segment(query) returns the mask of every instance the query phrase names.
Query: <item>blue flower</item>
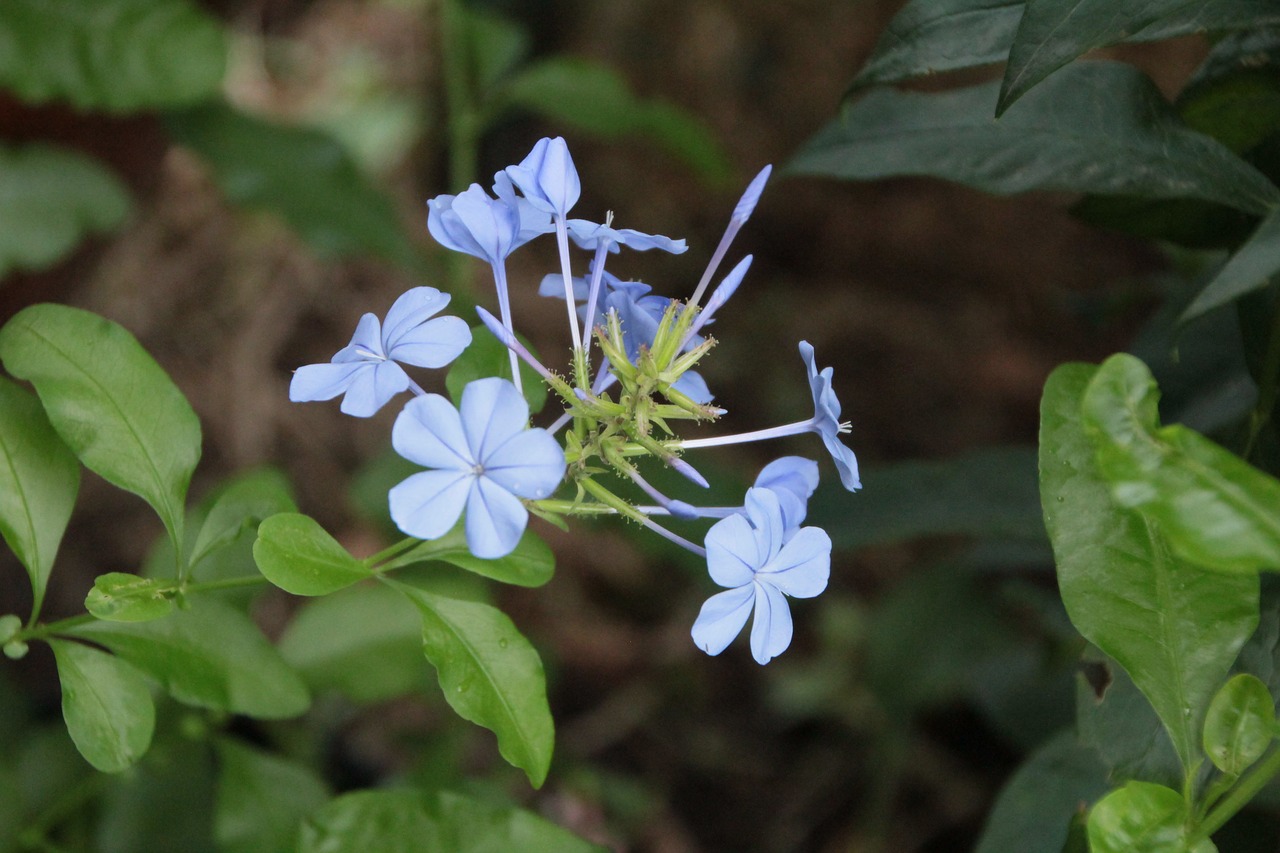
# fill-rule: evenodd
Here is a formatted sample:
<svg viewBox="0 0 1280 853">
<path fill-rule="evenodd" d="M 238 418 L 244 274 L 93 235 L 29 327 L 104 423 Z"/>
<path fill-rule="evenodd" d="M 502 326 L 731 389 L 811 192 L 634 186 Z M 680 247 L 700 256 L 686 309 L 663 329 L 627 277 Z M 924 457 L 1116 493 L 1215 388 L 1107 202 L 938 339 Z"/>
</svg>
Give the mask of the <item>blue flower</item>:
<svg viewBox="0 0 1280 853">
<path fill-rule="evenodd" d="M 413 382 L 398 362 L 428 368 L 443 367 L 455 359 L 471 342 L 471 332 L 464 320 L 451 316 L 431 318 L 448 304 L 450 296 L 430 287 L 418 287 L 409 290 L 396 300 L 382 324 L 372 312 L 363 315 L 349 344 L 333 356 L 330 363 L 303 366 L 294 373 L 288 392 L 293 402 L 328 400 L 345 393 L 341 408 L 344 413 L 360 417 L 370 417 L 395 395 L 409 388 Z"/>
<path fill-rule="evenodd" d="M 490 197 L 479 184 L 473 184 L 465 191 L 457 196 L 444 194 L 428 201 L 428 230 L 439 243 L 449 249 L 471 255 L 496 266 L 521 244 L 521 218 L 518 210 L 503 200 Z"/>
<path fill-rule="evenodd" d="M 814 348 L 806 341 L 800 341 L 799 349 L 806 366 L 815 412 L 810 429 L 820 435 L 840 474 L 842 484 L 848 491 L 855 491 L 861 488 L 857 461 L 853 452 L 839 440 L 839 434 L 850 431 L 850 424 L 840 421 L 841 406 L 832 388 L 832 368 L 828 367 L 819 372 L 814 363 Z"/>
<path fill-rule="evenodd" d="M 769 463 L 760 472 L 754 482 L 754 487 L 771 490 L 778 498 L 783 519 L 785 538 L 799 529 L 807 515 L 807 502 L 816 489 L 819 481 L 818 465 L 814 460 L 796 456 L 786 456 Z"/>
<path fill-rule="evenodd" d="M 431 470 L 415 473 L 389 491 L 391 517 L 404 533 L 424 539 L 436 539 L 451 529 L 465 509 L 465 530 L 468 547 L 477 558 L 496 559 L 513 551 L 527 525 L 528 513 L 520 498 L 538 499 L 550 496 L 564 477 L 566 465 L 562 448 L 545 429 L 527 427 L 529 412 L 525 399 L 509 380 L 493 377 L 473 381 L 464 388 L 458 409 L 440 395 L 429 394 L 411 399 L 393 425 L 392 444 L 398 454 Z"/>
<path fill-rule="evenodd" d="M 581 219 L 569 219 L 566 223 L 569 236 L 578 247 L 589 250 L 596 250 L 602 245 L 606 246 L 608 251 L 615 254 L 619 253 L 623 244 L 636 251 L 647 251 L 651 249 L 658 249 L 674 254 L 684 253 L 688 248 L 685 239 L 676 240 L 660 235 L 650 235 L 631 229 L 614 229 L 609 225 L 596 223 Z"/>
<path fill-rule="evenodd" d="M 762 665 L 786 650 L 792 640 L 793 624 L 785 596 L 808 599 L 822 593 L 829 579 L 831 540 L 820 528 L 802 527 L 788 535 L 778 495 L 769 489 L 751 488 L 746 495 L 745 514 L 733 514 L 716 523 L 708 532 L 705 541 L 709 574 L 718 585 L 728 588 L 706 600 L 690 632 L 696 645 L 710 655 L 719 655 L 739 633 L 754 610 L 750 642 L 753 658 Z"/>
<path fill-rule="evenodd" d="M 538 141 L 530 153 L 519 165 L 506 167 L 505 172 L 530 203 L 539 210 L 563 219 L 579 198 L 581 189 L 580 180 L 564 139 L 559 137 L 553 139 L 544 138 Z"/>
</svg>

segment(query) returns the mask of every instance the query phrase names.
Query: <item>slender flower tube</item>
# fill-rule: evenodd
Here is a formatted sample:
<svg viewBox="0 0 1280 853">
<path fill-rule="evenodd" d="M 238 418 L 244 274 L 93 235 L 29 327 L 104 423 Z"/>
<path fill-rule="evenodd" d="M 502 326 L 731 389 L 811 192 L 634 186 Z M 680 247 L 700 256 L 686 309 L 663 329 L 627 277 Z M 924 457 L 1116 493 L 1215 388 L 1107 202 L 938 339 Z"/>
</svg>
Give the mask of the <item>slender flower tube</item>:
<svg viewBox="0 0 1280 853">
<path fill-rule="evenodd" d="M 771 165 L 766 165 L 750 183 L 737 203 L 725 232 L 689 301 L 692 306 L 697 304 L 728 250 L 735 236 L 752 214 L 771 173 Z"/>
</svg>

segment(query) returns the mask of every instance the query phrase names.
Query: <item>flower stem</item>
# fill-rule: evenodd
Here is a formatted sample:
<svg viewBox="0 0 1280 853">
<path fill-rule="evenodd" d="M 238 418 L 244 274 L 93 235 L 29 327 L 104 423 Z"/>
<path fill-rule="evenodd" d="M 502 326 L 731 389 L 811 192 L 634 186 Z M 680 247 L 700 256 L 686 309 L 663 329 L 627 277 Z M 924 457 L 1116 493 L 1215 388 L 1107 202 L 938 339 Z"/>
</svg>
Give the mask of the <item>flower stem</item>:
<svg viewBox="0 0 1280 853">
<path fill-rule="evenodd" d="M 680 440 L 675 446 L 681 449 L 695 449 L 765 440 L 793 435 L 813 430 L 814 420 L 810 419 L 776 427 L 725 436 Z"/>
<path fill-rule="evenodd" d="M 573 349 L 576 351 L 582 348 L 582 341 L 577 319 L 576 304 L 574 297 L 569 255 L 567 226 L 563 217 L 556 214 L 555 221 L 558 247 L 565 290 L 565 297 L 568 314 Z"/>
<path fill-rule="evenodd" d="M 1242 778 L 1238 785 L 1222 798 L 1200 824 L 1195 833 L 1187 842 L 1187 848 L 1192 849 L 1203 840 L 1208 838 L 1253 799 L 1256 794 L 1280 771 L 1280 748 L 1273 748 L 1269 755 L 1256 765 Z"/>
</svg>

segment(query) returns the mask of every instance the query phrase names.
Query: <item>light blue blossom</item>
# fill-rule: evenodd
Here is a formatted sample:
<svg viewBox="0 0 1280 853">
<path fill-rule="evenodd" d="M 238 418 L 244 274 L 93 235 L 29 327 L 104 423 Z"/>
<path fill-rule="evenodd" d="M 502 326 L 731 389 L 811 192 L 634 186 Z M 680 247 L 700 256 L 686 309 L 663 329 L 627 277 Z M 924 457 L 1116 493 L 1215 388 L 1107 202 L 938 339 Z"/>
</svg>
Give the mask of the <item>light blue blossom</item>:
<svg viewBox="0 0 1280 853">
<path fill-rule="evenodd" d="M 786 536 L 800 528 L 807 514 L 807 504 L 817 487 L 819 480 L 818 466 L 815 461 L 797 456 L 785 456 L 771 462 L 760 471 L 754 483 L 755 488 L 768 489 L 778 497 Z"/>
<path fill-rule="evenodd" d="M 716 583 L 728 589 L 706 600 L 690 632 L 696 645 L 710 655 L 719 655 L 739 633 L 754 610 L 750 642 L 753 659 L 763 665 L 787 649 L 794 630 L 786 596 L 809 599 L 823 592 L 829 579 L 831 540 L 820 528 L 802 527 L 788 535 L 778 495 L 769 489 L 751 488 L 746 495 L 745 514 L 733 514 L 716 523 L 707 533 L 705 544 L 709 574 Z"/>
<path fill-rule="evenodd" d="M 517 209 L 503 200 L 491 198 L 480 185 L 474 183 L 465 191 L 457 195 L 441 195 L 428 201 L 428 229 L 433 238 L 446 248 L 473 256 L 494 265 L 502 262 L 520 243 L 520 217 Z"/>
<path fill-rule="evenodd" d="M 589 250 L 598 250 L 602 248 L 613 254 L 619 253 L 622 245 L 637 251 L 647 251 L 653 249 L 658 249 L 674 254 L 681 254 L 688 250 L 684 239 L 675 240 L 661 235 L 650 235 L 631 229 L 615 229 L 607 224 L 600 224 L 581 219 L 569 219 L 566 223 L 569 236 L 578 247 Z"/>
<path fill-rule="evenodd" d="M 833 368 L 827 367 L 819 372 L 815 366 L 814 349 L 807 341 L 800 341 L 799 349 L 806 366 L 815 412 L 811 428 L 820 435 L 840 474 L 842 484 L 848 491 L 855 491 L 861 488 L 857 461 L 853 451 L 840 441 L 839 435 L 850 430 L 849 423 L 840 421 L 841 407 L 832 387 Z"/>
<path fill-rule="evenodd" d="M 409 290 L 395 301 L 382 324 L 372 312 L 363 315 L 349 344 L 333 356 L 330 363 L 303 366 L 295 372 L 290 384 L 289 397 L 294 402 L 328 400 L 344 393 L 341 409 L 346 414 L 369 418 L 397 394 L 414 385 L 399 363 L 431 368 L 443 367 L 455 359 L 471 342 L 471 334 L 466 322 L 454 316 L 432 317 L 449 303 L 450 296 L 430 287 L 418 287 Z"/>
<path fill-rule="evenodd" d="M 509 380 L 493 377 L 473 381 L 464 388 L 458 409 L 440 395 L 429 394 L 411 399 L 394 424 L 391 444 L 399 455 L 431 470 L 412 475 L 389 491 L 391 518 L 404 533 L 424 539 L 436 539 L 450 530 L 466 509 L 465 530 L 469 551 L 479 558 L 496 559 L 513 551 L 527 525 L 528 513 L 520 498 L 537 499 L 548 497 L 562 481 L 567 467 L 561 447 L 545 429 L 527 428 L 529 412 L 526 400 Z"/>
<path fill-rule="evenodd" d="M 558 136 L 554 139 L 544 138 L 538 141 L 530 152 L 520 164 L 505 168 L 506 174 L 529 202 L 537 209 L 563 219 L 579 198 L 581 189 L 580 180 L 564 139 Z"/>
</svg>

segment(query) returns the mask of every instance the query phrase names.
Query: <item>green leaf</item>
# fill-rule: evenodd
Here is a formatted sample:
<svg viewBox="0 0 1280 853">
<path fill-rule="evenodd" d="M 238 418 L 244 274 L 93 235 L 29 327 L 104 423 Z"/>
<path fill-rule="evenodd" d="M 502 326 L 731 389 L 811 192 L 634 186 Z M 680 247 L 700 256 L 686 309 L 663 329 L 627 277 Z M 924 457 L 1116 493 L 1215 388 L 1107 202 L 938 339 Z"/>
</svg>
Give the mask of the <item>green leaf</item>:
<svg viewBox="0 0 1280 853">
<path fill-rule="evenodd" d="M 291 620 L 279 642 L 279 652 L 289 665 L 297 670 L 314 691 L 336 690 L 358 704 L 380 702 L 412 692 L 422 692 L 428 685 L 428 671 L 421 650 L 422 621 L 415 608 L 411 607 L 398 592 L 382 584 L 357 586 L 307 603 Z"/>
<path fill-rule="evenodd" d="M 217 19 L 190 0 L 6 0 L 0 6 L 0 84 L 30 103 L 64 99 L 80 109 L 122 112 L 198 102 L 218 92 L 225 70 L 228 44 L 224 29 Z"/>
<path fill-rule="evenodd" d="M 77 626 L 69 632 L 104 646 L 161 683 L 174 698 L 185 704 L 268 719 L 296 717 L 308 708 L 309 698 L 305 685 L 244 613 L 206 596 L 190 599 L 190 606 L 163 619 L 142 623 L 100 622 Z"/>
<path fill-rule="evenodd" d="M 214 832 L 220 853 L 275 853 L 295 849 L 301 821 L 321 807 L 330 798 L 326 786 L 311 770 L 301 765 L 247 746 L 229 738 L 220 738 L 217 742 L 219 773 L 214 822 Z"/>
<path fill-rule="evenodd" d="M 124 222 L 131 209 L 131 200 L 127 190 L 115 175 L 96 160 L 74 151 L 47 145 L 31 145 L 20 148 L 0 147 L 0 185 L 5 189 L 0 195 L 0 279 L 13 269 L 40 270 L 49 267 L 69 253 L 88 235 L 113 231 Z M 8 6 L 0 4 L 0 18 Z M 0 50 L 0 64 L 5 53 Z"/>
<path fill-rule="evenodd" d="M 501 850 L 527 853 L 599 853 L 603 849 L 589 844 L 566 830 L 525 810 L 493 805 L 446 790 L 432 794 L 412 790 L 359 791 L 336 798 L 304 824 L 297 853 L 419 853 L 423 851 L 448 851 L 452 853 L 496 853 Z"/>
<path fill-rule="evenodd" d="M 1244 153 L 1256 147 L 1280 128 L 1280 29 L 1263 29 L 1232 34 L 1218 42 L 1178 96 L 1177 106 L 1185 122 L 1194 129 L 1215 137 L 1234 151 Z"/>
<path fill-rule="evenodd" d="M 524 770 L 534 788 L 542 786 L 549 768 L 554 741 L 554 728 L 546 696 L 546 685 L 542 662 L 530 643 L 501 611 L 485 604 L 454 599 L 395 582 L 394 586 L 420 609 L 423 622 L 423 651 L 437 671 L 443 696 L 461 717 L 490 729 L 496 734 L 500 753 L 509 763 Z"/>
<path fill-rule="evenodd" d="M 1266 685 L 1258 678 L 1249 674 L 1238 674 L 1227 681 L 1214 697 L 1206 715 L 1203 741 L 1205 752 L 1216 767 L 1228 775 L 1239 775 L 1261 758 L 1272 742 L 1276 722 L 1275 703 Z"/>
<path fill-rule="evenodd" d="M 1008 58 L 997 114 L 1002 113 L 1016 100 L 1055 71 L 1090 50 L 1118 43 L 1151 27 L 1146 40 L 1199 31 L 1261 26 L 1268 23 L 1280 23 L 1280 13 L 1262 8 L 1263 4 L 1246 0 L 1218 0 L 1214 2 L 1183 0 L 1027 0 Z"/>
<path fill-rule="evenodd" d="M 513 551 L 504 557 L 496 559 L 481 559 L 471 554 L 466 542 L 464 523 L 460 522 L 449 532 L 437 539 L 423 542 L 379 567 L 380 572 L 428 561 L 441 561 L 500 582 L 526 587 L 539 587 L 549 582 L 554 572 L 554 553 L 532 530 L 526 529 Z"/>
<path fill-rule="evenodd" d="M 166 121 L 174 140 L 196 151 L 210 166 L 221 189 L 232 202 L 279 215 L 322 255 L 346 257 L 373 254 L 414 270 L 421 263 L 389 198 L 361 175 L 350 155 L 338 142 L 318 130 L 273 124 L 218 103 L 212 103 L 170 114 Z"/>
<path fill-rule="evenodd" d="M 71 641 L 52 639 L 49 643 L 55 655 L 62 692 L 62 710 L 69 734 L 84 758 L 98 770 L 110 773 L 120 772 L 135 763 L 148 750 L 154 729 L 155 711 L 149 689 L 143 677 L 128 663 L 94 648 Z"/>
<path fill-rule="evenodd" d="M 1165 725 L 1184 768 L 1194 768 L 1198 756 L 1201 722 L 1210 699 L 1257 623 L 1259 587 L 1257 575 L 1229 575 L 1205 571 L 1177 560 L 1158 530 L 1137 515 L 1118 509 L 1099 473 L 1080 413 L 1085 390 L 1099 370 L 1089 365 L 1069 364 L 1057 368 L 1046 383 L 1041 409 L 1040 464 L 1042 509 L 1057 563 L 1059 587 L 1070 618 L 1082 635 L 1120 663 L 1151 703 Z"/>
<path fill-rule="evenodd" d="M 1249 573 L 1263 568 L 1280 570 L 1280 483 L 1199 434 L 1180 425 L 1160 427 L 1157 406 L 1159 391 L 1147 367 L 1135 357 L 1119 353 L 1102 364 L 1083 397 L 1082 423 L 1096 450 L 1097 465 L 1117 505 L 1139 510 L 1151 526 L 1156 524 L 1180 557 L 1214 570 Z"/>
<path fill-rule="evenodd" d="M 451 398 L 456 402 L 460 402 L 462 391 L 468 383 L 477 379 L 495 376 L 508 379 L 512 378 L 508 349 L 482 324 L 471 328 L 472 342 L 450 366 L 446 376 L 446 387 Z M 519 361 L 520 373 L 524 395 L 529 405 L 531 414 L 539 413 L 545 404 L 548 394 L 547 388 L 541 377 L 523 361 Z M 523 336 L 517 334 L 517 338 L 537 357 L 537 353 Z"/>
<path fill-rule="evenodd" d="M 276 469 L 261 469 L 238 477 L 222 489 L 212 503 L 196 538 L 188 563 L 194 567 L 211 553 L 232 543 L 245 531 L 256 529 L 261 521 L 278 513 L 294 512 L 296 508 L 287 479 Z"/>
<path fill-rule="evenodd" d="M 164 617 L 174 611 L 176 589 L 174 581 L 146 578 L 126 573 L 112 572 L 98 576 L 85 601 L 86 610 L 100 620 L 124 622 L 144 622 Z"/>
<path fill-rule="evenodd" d="M 530 38 L 522 27 L 500 16 L 489 14 L 460 4 L 448 10 L 456 13 L 461 24 L 468 55 L 471 61 L 475 87 L 482 97 L 487 93 L 528 54 Z"/>
<path fill-rule="evenodd" d="M 33 590 L 33 613 L 39 613 L 56 554 L 74 506 L 79 484 L 79 465 L 75 457 L 52 430 L 37 397 L 0 376 L 0 535 L 27 570 Z"/>
<path fill-rule="evenodd" d="M 1106 796 L 1091 809 L 1088 821 L 1088 836 L 1091 853 L 1210 853 L 1216 849 L 1208 840 L 1189 850 L 1185 842 L 1184 828 L 1188 818 L 1186 802 L 1178 792 L 1165 786 L 1144 782 L 1130 781 L 1122 788 Z"/>
<path fill-rule="evenodd" d="M 260 523 L 253 549 L 254 558 L 262 574 L 275 585 L 293 594 L 307 596 L 326 595 L 373 576 L 364 563 L 354 558 L 315 521 L 308 516 L 294 513 L 282 513 L 271 517 Z"/>
<path fill-rule="evenodd" d="M 142 497 L 157 511 L 175 545 L 181 544 L 186 491 L 201 451 L 200 423 L 188 402 L 161 367 L 122 326 L 86 311 L 61 305 L 43 304 L 23 309 L 0 330 L 0 358 L 11 375 L 32 382 L 54 429 L 83 464 L 112 484 Z"/>
<path fill-rule="evenodd" d="M 553 121 L 605 139 L 645 137 L 682 160 L 707 182 L 724 183 L 732 173 L 727 154 L 704 123 L 694 115 L 669 103 L 637 98 L 620 75 L 609 67 L 584 58 L 557 56 L 544 59 L 524 67 L 498 90 L 496 101 L 502 107 L 521 107 Z"/>
<path fill-rule="evenodd" d="M 1093 750 L 1079 744 L 1072 730 L 1058 733 L 1028 757 L 1000 791 L 975 849 L 975 853 L 1061 853 L 1067 839 L 1070 820 L 1082 802 L 1090 802 L 1107 792 L 1107 770 Z"/>
<path fill-rule="evenodd" d="M 1280 190 L 1258 171 L 1215 140 L 1185 127 L 1148 78 L 1130 66 L 1108 62 L 1089 62 L 1067 67 L 998 121 L 991 117 L 997 89 L 991 84 L 938 94 L 876 90 L 845 109 L 841 116 L 810 140 L 787 168 L 793 173 L 831 175 L 848 179 L 869 180 L 902 175 L 928 175 L 956 181 L 996 194 L 1052 190 L 1138 195 L 1159 198 L 1199 198 L 1263 215 L 1280 203 Z"/>
<path fill-rule="evenodd" d="M 1168 199 L 1123 195 L 1088 195 L 1069 208 L 1071 214 L 1090 225 L 1150 240 L 1162 240 L 1193 249 L 1234 249 L 1253 231 L 1260 218 L 1220 204 L 1193 199 Z"/>
<path fill-rule="evenodd" d="M 1249 293 L 1264 288 L 1280 271 L 1280 209 L 1264 219 L 1251 236 L 1228 261 L 1182 315 L 1182 320 L 1187 321 Z"/>
</svg>

